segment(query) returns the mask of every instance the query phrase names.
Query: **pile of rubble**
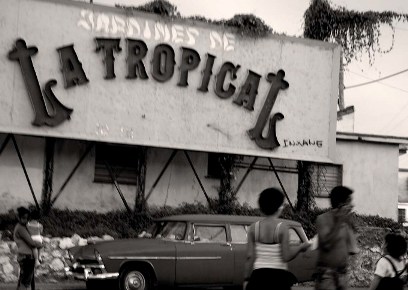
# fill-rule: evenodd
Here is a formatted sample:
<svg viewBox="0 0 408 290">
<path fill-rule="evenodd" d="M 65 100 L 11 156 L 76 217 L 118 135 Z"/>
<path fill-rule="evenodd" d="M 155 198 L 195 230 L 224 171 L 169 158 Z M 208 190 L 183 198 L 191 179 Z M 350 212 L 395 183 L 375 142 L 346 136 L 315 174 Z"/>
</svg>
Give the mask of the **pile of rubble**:
<svg viewBox="0 0 408 290">
<path fill-rule="evenodd" d="M 86 245 L 89 243 L 96 243 L 105 240 L 113 240 L 113 237 L 106 235 L 102 237 L 93 237 L 85 239 L 76 234 L 71 237 L 62 237 L 44 238 L 44 247 L 41 249 L 40 254 L 42 258 L 42 263 L 36 270 L 36 277 L 40 280 L 51 282 L 67 278 L 64 269 L 68 264 L 69 260 L 67 249 L 77 246 Z M 0 235 L 0 283 L 7 283 L 16 282 L 17 280 L 19 268 L 17 261 L 17 247 L 15 241 L 2 240 Z"/>
</svg>

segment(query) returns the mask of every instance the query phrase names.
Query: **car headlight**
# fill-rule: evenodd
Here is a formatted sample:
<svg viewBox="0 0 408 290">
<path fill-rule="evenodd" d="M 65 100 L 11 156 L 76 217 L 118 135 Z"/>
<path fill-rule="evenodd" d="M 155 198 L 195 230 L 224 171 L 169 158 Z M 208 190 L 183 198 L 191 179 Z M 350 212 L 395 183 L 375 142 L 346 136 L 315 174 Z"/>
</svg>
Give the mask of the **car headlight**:
<svg viewBox="0 0 408 290">
<path fill-rule="evenodd" d="M 100 265 L 104 265 L 103 262 L 103 260 L 99 252 L 95 249 L 94 252 L 96 259 Z"/>
</svg>

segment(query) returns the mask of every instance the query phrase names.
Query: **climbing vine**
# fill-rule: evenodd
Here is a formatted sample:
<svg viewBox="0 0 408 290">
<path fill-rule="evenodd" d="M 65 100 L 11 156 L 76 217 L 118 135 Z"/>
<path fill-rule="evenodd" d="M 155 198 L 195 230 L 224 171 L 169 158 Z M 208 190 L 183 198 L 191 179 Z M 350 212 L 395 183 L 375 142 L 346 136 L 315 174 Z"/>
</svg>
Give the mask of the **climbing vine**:
<svg viewBox="0 0 408 290">
<path fill-rule="evenodd" d="M 233 187 L 233 183 L 235 179 L 236 167 L 237 161 L 242 158 L 238 155 L 228 154 L 220 154 L 218 158 L 220 169 L 220 186 L 218 189 L 218 206 L 217 211 L 221 214 L 231 214 L 231 210 L 233 209 L 237 202 L 236 193 Z"/>
<path fill-rule="evenodd" d="M 115 5 L 116 7 L 131 11 L 132 10 L 156 14 L 161 16 L 172 17 L 180 17 L 180 15 L 177 10 L 177 7 L 165 0 L 154 0 L 152 1 L 147 3 L 143 5 L 135 7 L 133 6 Z"/>
<path fill-rule="evenodd" d="M 182 17 L 175 6 L 165 0 L 156 0 L 137 7 L 129 6 L 116 5 L 116 7 L 131 11 L 133 10 L 156 14 L 165 17 L 182 18 L 228 27 L 235 29 L 238 34 L 249 37 L 262 37 L 267 35 L 272 32 L 272 29 L 260 18 L 252 14 L 238 14 L 227 20 L 214 20 L 208 19 L 202 16 Z"/>
<path fill-rule="evenodd" d="M 232 16 L 234 17 L 228 20 L 218 21 L 213 22 L 216 24 L 224 25 L 224 26 L 236 28 L 240 34 L 244 36 L 255 37 L 263 37 L 271 33 L 272 29 L 261 19 L 252 14 L 239 14 Z"/>
<path fill-rule="evenodd" d="M 368 54 L 370 64 L 373 64 L 376 53 L 386 53 L 392 50 L 394 43 L 395 28 L 394 21 L 408 21 L 408 15 L 388 11 L 384 12 L 375 12 L 371 11 L 365 12 L 359 12 L 352 10 L 347 10 L 343 7 L 335 8 L 331 8 L 329 0 L 311 0 L 311 4 L 304 14 L 304 37 L 319 40 L 339 43 L 343 49 L 345 64 L 349 64 L 352 59 L 361 59 L 363 51 Z M 382 24 L 389 26 L 392 32 L 392 44 L 387 48 L 383 49 L 380 44 L 381 28 Z"/>
<path fill-rule="evenodd" d="M 311 162 L 303 161 L 297 161 L 298 177 L 298 190 L 297 195 L 296 212 L 303 212 L 307 213 L 311 211 L 315 206 L 315 201 L 313 191 L 314 184 L 312 179 L 313 173 L 314 168 Z"/>
</svg>

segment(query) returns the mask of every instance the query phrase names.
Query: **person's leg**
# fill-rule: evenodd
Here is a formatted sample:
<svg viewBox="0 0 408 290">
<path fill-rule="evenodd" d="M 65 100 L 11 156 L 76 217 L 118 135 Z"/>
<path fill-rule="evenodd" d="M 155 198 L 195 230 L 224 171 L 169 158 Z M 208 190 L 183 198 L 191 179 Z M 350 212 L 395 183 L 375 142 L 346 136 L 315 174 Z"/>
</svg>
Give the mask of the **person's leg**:
<svg viewBox="0 0 408 290">
<path fill-rule="evenodd" d="M 18 288 L 16 289 L 29 289 L 30 286 L 33 279 L 34 271 L 35 260 L 31 257 L 27 255 L 19 255 L 18 260 L 18 261 L 20 268 L 20 272 L 18 282 Z"/>
<path fill-rule="evenodd" d="M 336 285 L 334 278 L 333 272 L 331 269 L 322 267 L 318 267 L 316 274 L 315 286 L 315 290 L 337 290 Z"/>
<path fill-rule="evenodd" d="M 31 283 L 31 290 L 35 290 L 35 273 L 34 271 L 33 276 Z"/>
<path fill-rule="evenodd" d="M 31 283 L 34 277 L 34 274 L 35 262 L 34 258 L 27 256 L 26 260 L 25 258 L 24 261 L 24 266 L 23 264 L 24 271 L 23 276 L 21 282 L 21 284 L 27 288 L 28 290 L 31 286 Z"/>
<path fill-rule="evenodd" d="M 336 273 L 336 290 L 347 290 L 348 288 L 348 276 L 346 272 L 347 271 L 340 271 Z"/>
<path fill-rule="evenodd" d="M 17 258 L 17 259 L 19 266 L 19 273 L 17 287 L 16 289 L 18 290 L 22 289 L 20 290 L 26 289 L 26 288 L 22 283 L 23 278 L 24 280 L 25 270 L 24 272 L 25 264 L 25 256 L 19 254 Z"/>
<path fill-rule="evenodd" d="M 290 290 L 292 285 L 291 281 L 288 281 L 289 276 L 287 271 L 279 269 L 265 268 L 260 269 L 253 270 L 247 289 L 252 290 Z"/>
</svg>

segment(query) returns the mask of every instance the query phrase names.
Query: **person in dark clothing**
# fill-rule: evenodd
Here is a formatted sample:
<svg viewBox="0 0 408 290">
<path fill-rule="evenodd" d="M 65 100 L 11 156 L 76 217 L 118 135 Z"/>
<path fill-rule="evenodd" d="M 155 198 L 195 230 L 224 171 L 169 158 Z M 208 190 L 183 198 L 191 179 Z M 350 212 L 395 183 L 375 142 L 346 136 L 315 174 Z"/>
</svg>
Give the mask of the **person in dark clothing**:
<svg viewBox="0 0 408 290">
<path fill-rule="evenodd" d="M 24 207 L 20 207 L 17 209 L 18 217 L 18 222 L 15 227 L 13 236 L 18 248 L 18 255 L 17 259 L 20 268 L 20 272 L 18 281 L 17 290 L 22 290 L 29 289 L 30 285 L 32 290 L 35 290 L 34 276 L 35 262 L 33 253 L 33 249 L 41 247 L 41 243 L 32 240 L 31 236 L 27 228 L 27 223 L 29 219 L 29 210 Z"/>
<path fill-rule="evenodd" d="M 318 242 L 318 255 L 315 286 L 315 290 L 347 290 L 347 274 L 348 260 L 349 256 L 357 253 L 358 251 L 356 236 L 350 222 L 350 218 L 353 208 L 351 196 L 353 192 L 350 188 L 343 186 L 338 186 L 333 188 L 330 194 L 330 198 L 332 209 L 329 211 L 318 216 L 316 223 Z"/>
<path fill-rule="evenodd" d="M 404 237 L 398 234 L 390 233 L 385 236 L 385 243 L 384 256 L 380 258 L 376 265 L 374 276 L 370 286 L 369 290 L 383 289 L 385 288 L 389 289 L 393 286 L 394 290 L 404 289 L 403 284 L 406 283 L 408 274 L 406 261 L 405 256 L 407 252 L 407 243 Z M 385 285 L 388 283 L 382 284 L 381 282 L 383 278 L 388 279 L 395 276 L 399 277 L 400 281 L 401 281 L 400 285 Z"/>
<path fill-rule="evenodd" d="M 293 274 L 289 272 L 287 262 L 295 258 L 300 252 L 305 251 L 309 248 L 310 244 L 306 242 L 299 245 L 289 245 L 289 230 L 288 226 L 284 220 L 278 218 L 283 209 L 284 195 L 278 188 L 268 188 L 261 192 L 258 200 L 260 209 L 267 217 L 251 225 L 248 232 L 247 258 L 245 268 L 245 280 L 243 288 L 247 290 L 262 290 L 267 289 L 286 290 L 290 290 L 294 280 Z"/>
</svg>

